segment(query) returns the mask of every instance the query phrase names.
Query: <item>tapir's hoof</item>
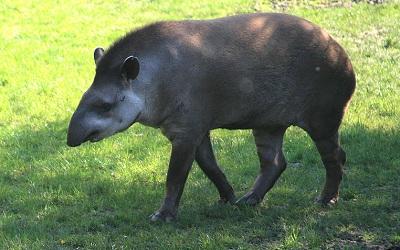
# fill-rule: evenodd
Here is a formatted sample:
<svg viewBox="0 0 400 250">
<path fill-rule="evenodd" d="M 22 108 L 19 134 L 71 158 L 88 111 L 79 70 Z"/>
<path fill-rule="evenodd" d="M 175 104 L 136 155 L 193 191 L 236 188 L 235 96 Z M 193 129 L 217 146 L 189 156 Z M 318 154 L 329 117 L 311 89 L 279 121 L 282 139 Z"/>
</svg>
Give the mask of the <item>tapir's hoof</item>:
<svg viewBox="0 0 400 250">
<path fill-rule="evenodd" d="M 334 205 L 338 202 L 339 198 L 337 195 L 332 197 L 333 196 L 324 196 L 320 195 L 322 196 L 318 196 L 315 201 L 316 203 L 321 205 L 324 206 L 330 206 Z"/>
<path fill-rule="evenodd" d="M 229 198 L 224 197 L 220 197 L 219 201 L 218 199 L 218 204 L 225 204 L 230 203 L 228 204 L 234 205 L 236 202 L 236 196 L 233 194 L 229 196 Z"/>
<path fill-rule="evenodd" d="M 150 220 L 153 222 L 157 222 L 157 221 L 170 223 L 176 220 L 176 216 L 171 213 L 167 211 L 157 211 L 150 216 Z"/>
<path fill-rule="evenodd" d="M 261 201 L 261 200 L 257 195 L 252 192 L 250 192 L 245 195 L 238 200 L 237 200 L 235 204 L 239 206 L 244 205 L 250 206 L 254 206 L 260 203 Z"/>
</svg>

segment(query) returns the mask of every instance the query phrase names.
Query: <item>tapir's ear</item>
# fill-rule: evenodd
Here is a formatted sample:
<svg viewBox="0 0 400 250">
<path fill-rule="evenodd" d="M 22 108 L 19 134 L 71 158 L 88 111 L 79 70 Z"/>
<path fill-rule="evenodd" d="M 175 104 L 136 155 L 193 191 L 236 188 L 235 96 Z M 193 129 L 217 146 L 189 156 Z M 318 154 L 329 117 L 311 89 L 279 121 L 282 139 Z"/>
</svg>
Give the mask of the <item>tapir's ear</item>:
<svg viewBox="0 0 400 250">
<path fill-rule="evenodd" d="M 138 76 L 140 68 L 139 62 L 137 57 L 132 56 L 128 56 L 124 61 L 122 65 L 121 72 L 121 73 L 126 79 L 130 80 L 134 80 Z"/>
<path fill-rule="evenodd" d="M 94 52 L 94 60 L 96 65 L 97 65 L 99 61 L 104 54 L 104 49 L 99 47 L 95 49 Z"/>
</svg>

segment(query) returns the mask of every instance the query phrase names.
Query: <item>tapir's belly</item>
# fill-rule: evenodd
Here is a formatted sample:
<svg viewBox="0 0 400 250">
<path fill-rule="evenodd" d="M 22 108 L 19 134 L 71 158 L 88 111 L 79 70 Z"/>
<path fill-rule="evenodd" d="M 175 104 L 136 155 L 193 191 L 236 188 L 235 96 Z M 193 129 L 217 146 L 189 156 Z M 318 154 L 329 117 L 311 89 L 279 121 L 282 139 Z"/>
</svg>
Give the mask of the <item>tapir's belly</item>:
<svg viewBox="0 0 400 250">
<path fill-rule="evenodd" d="M 229 90 L 225 90 L 223 95 L 211 101 L 213 105 L 209 110 L 210 115 L 213 116 L 214 123 L 212 128 L 241 129 L 247 129 L 271 127 L 296 125 L 297 121 L 301 119 L 302 111 L 300 105 L 296 105 L 295 102 L 298 101 L 290 96 L 281 96 L 291 91 L 282 91 L 263 88 L 263 83 L 253 85 L 251 90 L 246 89 L 243 85 L 233 85 Z"/>
</svg>

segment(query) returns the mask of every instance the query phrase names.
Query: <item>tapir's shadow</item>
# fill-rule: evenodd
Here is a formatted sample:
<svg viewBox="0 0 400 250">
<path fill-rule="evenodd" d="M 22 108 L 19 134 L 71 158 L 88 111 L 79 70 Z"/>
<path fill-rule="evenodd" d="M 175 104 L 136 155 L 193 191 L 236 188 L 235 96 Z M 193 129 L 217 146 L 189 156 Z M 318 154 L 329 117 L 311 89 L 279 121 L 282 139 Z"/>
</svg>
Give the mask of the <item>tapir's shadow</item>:
<svg viewBox="0 0 400 250">
<path fill-rule="evenodd" d="M 134 237 L 136 229 L 152 231 L 156 227 L 165 226 L 151 224 L 147 217 L 160 205 L 164 192 L 164 181 L 169 155 L 169 143 L 155 130 L 138 126 L 128 131 L 126 136 L 144 135 L 130 145 L 124 141 L 125 135 L 118 135 L 114 142 L 117 151 L 127 147 L 135 156 L 127 160 L 143 168 L 134 169 L 129 179 L 113 175 L 120 167 L 112 165 L 112 150 L 105 153 L 100 146 L 90 145 L 80 150 L 68 148 L 65 144 L 67 120 L 48 124 L 39 129 L 23 128 L 3 137 L 3 157 L 9 165 L 2 165 L 1 179 L 6 190 L 1 196 L 1 208 L 4 214 L 13 214 L 1 228 L 7 237 L 14 237 L 17 233 L 22 237 L 35 239 L 44 235 L 31 233 L 44 229 L 57 234 L 57 228 L 64 227 L 71 234 L 102 232 L 113 229 L 117 233 Z M 326 223 L 336 227 L 355 224 L 359 231 L 370 231 L 369 227 L 379 220 L 390 220 L 391 213 L 400 209 L 399 204 L 394 202 L 400 199 L 396 179 L 400 174 L 400 170 L 394 166 L 398 161 L 398 151 L 400 147 L 400 130 L 372 130 L 360 125 L 344 125 L 342 129 L 342 144 L 348 156 L 340 203 L 332 208 L 322 208 L 313 202 L 323 184 L 325 174 L 316 149 L 306 134 L 298 129 L 290 129 L 285 139 L 285 152 L 288 163 L 288 168 L 260 206 L 239 208 L 235 206 L 217 204 L 217 192 L 198 167 L 194 165 L 182 198 L 178 221 L 173 226 L 183 229 L 189 229 L 195 226 L 198 230 L 207 230 L 210 234 L 218 232 L 222 227 L 227 233 L 236 234 L 239 226 L 245 231 L 264 229 L 264 241 L 280 239 L 288 224 L 301 226 L 305 220 L 312 218 L 314 230 L 322 230 Z M 238 196 L 242 195 L 250 188 L 258 169 L 258 161 L 251 132 L 216 131 L 213 135 L 213 143 L 218 161 L 224 169 Z M 88 162 L 79 171 L 79 166 L 71 166 L 70 158 L 79 157 Z M 146 150 L 146 144 L 151 145 L 156 150 L 163 152 L 155 156 Z M 153 162 L 159 170 L 150 169 L 148 174 L 146 162 Z M 44 207 L 52 207 L 43 216 L 41 221 L 36 217 L 43 212 Z M 365 217 L 370 218 L 368 226 L 363 227 Z"/>
</svg>

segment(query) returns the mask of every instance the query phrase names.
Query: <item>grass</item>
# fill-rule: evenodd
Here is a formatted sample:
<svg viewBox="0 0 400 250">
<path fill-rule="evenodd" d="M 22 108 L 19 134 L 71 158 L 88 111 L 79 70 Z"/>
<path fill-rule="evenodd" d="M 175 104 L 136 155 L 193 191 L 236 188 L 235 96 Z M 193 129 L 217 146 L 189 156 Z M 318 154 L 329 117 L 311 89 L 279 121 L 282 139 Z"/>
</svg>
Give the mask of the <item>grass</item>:
<svg viewBox="0 0 400 250">
<path fill-rule="evenodd" d="M 3 0 L 0 5 L 0 248 L 5 249 L 179 249 L 183 248 L 206 249 L 314 249 L 324 248 L 345 249 L 385 248 L 400 245 L 400 80 L 400 5 L 394 1 L 381 5 L 357 4 L 334 7 L 320 6 L 324 1 L 312 1 L 312 8 L 307 8 L 307 4 L 291 5 L 289 1 L 276 7 L 277 1 L 171 1 L 39 1 Z M 341 131 L 342 143 L 349 156 L 341 194 L 341 202 L 333 208 L 323 208 L 312 203 L 324 182 L 324 169 L 314 146 L 305 133 L 296 128 L 291 128 L 286 135 L 284 149 L 289 166 L 263 203 L 255 208 L 239 209 L 235 207 L 216 205 L 217 191 L 196 166 L 192 170 L 182 199 L 178 222 L 171 224 L 151 224 L 147 217 L 159 207 L 163 194 L 170 144 L 156 130 L 138 125 L 105 141 L 76 148 L 66 147 L 66 131 L 69 119 L 81 96 L 91 83 L 94 73 L 92 53 L 96 46 L 106 46 L 129 30 L 157 20 L 218 17 L 237 13 L 281 10 L 304 17 L 324 27 L 348 50 L 357 74 L 358 86 Z M 217 130 L 212 133 L 216 155 L 239 196 L 245 193 L 251 185 L 258 170 L 258 162 L 252 137 L 250 131 L 231 131 Z"/>
</svg>

